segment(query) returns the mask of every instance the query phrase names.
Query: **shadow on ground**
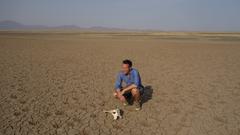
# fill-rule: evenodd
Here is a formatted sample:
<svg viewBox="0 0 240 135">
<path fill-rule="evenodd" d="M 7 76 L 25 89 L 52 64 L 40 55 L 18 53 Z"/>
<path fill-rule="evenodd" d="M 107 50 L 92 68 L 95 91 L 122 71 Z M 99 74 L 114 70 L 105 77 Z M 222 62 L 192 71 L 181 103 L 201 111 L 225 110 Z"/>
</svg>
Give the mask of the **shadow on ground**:
<svg viewBox="0 0 240 135">
<path fill-rule="evenodd" d="M 142 96 L 141 105 L 142 105 L 152 99 L 153 90 L 152 86 L 148 85 L 144 87 L 144 92 Z"/>
</svg>

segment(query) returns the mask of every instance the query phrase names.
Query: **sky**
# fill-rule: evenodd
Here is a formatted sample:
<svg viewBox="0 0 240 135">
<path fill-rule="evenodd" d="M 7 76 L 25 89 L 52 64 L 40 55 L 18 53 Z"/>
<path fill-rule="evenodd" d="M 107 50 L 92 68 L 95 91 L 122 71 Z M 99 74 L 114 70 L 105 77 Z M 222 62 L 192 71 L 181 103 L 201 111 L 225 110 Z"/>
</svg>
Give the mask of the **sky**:
<svg viewBox="0 0 240 135">
<path fill-rule="evenodd" d="M 0 21 L 7 20 L 11 20 L 30 25 L 45 25 L 49 26 L 68 25 L 76 25 L 82 27 L 88 27 L 97 26 L 110 27 L 134 29 L 147 29 L 171 31 L 240 31 L 240 0 L 0 0 Z"/>
</svg>

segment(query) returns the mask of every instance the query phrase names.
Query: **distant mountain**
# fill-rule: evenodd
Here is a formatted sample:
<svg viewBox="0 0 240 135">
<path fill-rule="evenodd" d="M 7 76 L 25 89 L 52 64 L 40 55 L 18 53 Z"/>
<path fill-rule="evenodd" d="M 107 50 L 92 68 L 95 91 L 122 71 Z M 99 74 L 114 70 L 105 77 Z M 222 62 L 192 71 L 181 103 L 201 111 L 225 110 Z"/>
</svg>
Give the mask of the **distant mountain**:
<svg viewBox="0 0 240 135">
<path fill-rule="evenodd" d="M 9 20 L 5 20 L 7 21 L 0 21 L 0 30 L 19 30 L 24 29 L 22 30 L 27 29 L 71 29 L 91 31 L 138 31 L 136 30 L 125 29 L 117 28 L 113 28 L 97 26 L 92 27 L 88 28 L 84 28 L 74 25 L 64 25 L 52 27 L 47 26 L 43 25 L 27 25 L 17 22 Z"/>
<path fill-rule="evenodd" d="M 47 28 L 46 26 L 40 25 L 26 25 L 13 21 L 7 20 L 5 21 L 1 21 L 0 24 L 0 29 L 5 29 L 3 30 L 12 29 L 38 29 Z"/>
<path fill-rule="evenodd" d="M 8 30 L 9 28 L 9 30 L 20 29 L 79 29 L 80 27 L 73 25 L 65 25 L 53 27 L 51 27 L 43 25 L 26 25 L 13 21 L 7 20 L 5 21 L 0 21 L 0 29 L 4 30 Z"/>
<path fill-rule="evenodd" d="M 88 30 L 97 31 L 136 31 L 138 30 L 127 29 L 119 28 L 105 27 L 99 26 L 96 26 L 88 28 Z"/>
<path fill-rule="evenodd" d="M 22 24 L 14 21 L 10 21 L 6 20 L 7 21 L 1 21 L 0 24 L 0 29 L 13 29 L 26 27 Z"/>
<path fill-rule="evenodd" d="M 81 28 L 75 25 L 61 25 L 63 26 L 50 27 L 48 28 L 59 29 L 79 29 Z"/>
</svg>

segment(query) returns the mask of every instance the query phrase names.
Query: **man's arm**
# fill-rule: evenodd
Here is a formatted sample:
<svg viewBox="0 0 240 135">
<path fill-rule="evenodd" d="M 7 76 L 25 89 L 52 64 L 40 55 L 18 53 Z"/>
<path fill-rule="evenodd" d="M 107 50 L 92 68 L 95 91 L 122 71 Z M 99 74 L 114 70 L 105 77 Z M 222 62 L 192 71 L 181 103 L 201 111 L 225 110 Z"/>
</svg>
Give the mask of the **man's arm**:
<svg viewBox="0 0 240 135">
<path fill-rule="evenodd" d="M 117 91 L 117 92 L 121 90 L 122 80 L 120 73 L 118 73 L 117 78 L 115 84 L 115 91 Z"/>
<path fill-rule="evenodd" d="M 123 94 L 128 91 L 134 88 L 136 88 L 138 87 L 134 84 L 132 84 L 124 88 L 121 92 L 121 94 Z"/>
</svg>

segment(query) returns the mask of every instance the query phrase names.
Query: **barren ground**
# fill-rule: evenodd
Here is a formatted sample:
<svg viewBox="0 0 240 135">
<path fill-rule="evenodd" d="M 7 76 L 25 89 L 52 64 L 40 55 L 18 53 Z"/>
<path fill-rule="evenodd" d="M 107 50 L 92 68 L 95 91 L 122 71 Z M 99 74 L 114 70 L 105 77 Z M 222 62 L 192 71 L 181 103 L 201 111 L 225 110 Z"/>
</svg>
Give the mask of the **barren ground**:
<svg viewBox="0 0 240 135">
<path fill-rule="evenodd" d="M 58 135 L 90 134 L 94 135 L 101 134 L 130 134 L 139 135 L 143 134 L 172 135 L 240 135 L 240 34 L 232 33 L 120 33 L 68 32 L 21 32 L 0 32 L 0 134 L 5 135 L 33 135 L 37 134 L 46 135 L 60 134 Z M 147 87 L 141 111 L 135 112 L 133 106 L 123 107 L 112 95 L 116 75 L 120 68 L 121 61 L 126 58 L 131 59 L 134 63 L 134 67 L 138 69 L 141 75 L 143 84 Z M 115 122 L 111 115 L 106 115 L 101 111 L 115 108 L 118 105 L 123 111 L 123 118 Z"/>
</svg>

